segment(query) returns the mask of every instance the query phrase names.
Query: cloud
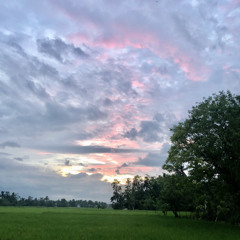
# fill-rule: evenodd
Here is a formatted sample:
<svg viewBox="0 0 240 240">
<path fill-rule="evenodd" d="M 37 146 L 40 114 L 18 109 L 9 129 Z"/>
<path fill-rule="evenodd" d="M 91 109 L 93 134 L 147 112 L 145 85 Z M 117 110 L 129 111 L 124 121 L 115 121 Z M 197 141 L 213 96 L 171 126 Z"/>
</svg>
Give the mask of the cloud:
<svg viewBox="0 0 240 240">
<path fill-rule="evenodd" d="M 136 140 L 137 137 L 139 137 L 143 139 L 143 141 L 150 143 L 153 142 L 158 142 L 162 141 L 162 137 L 158 134 L 162 132 L 161 131 L 159 123 L 156 121 L 142 121 L 140 124 L 140 130 L 138 131 L 134 128 L 133 128 L 129 131 L 127 131 L 124 135 L 124 137 L 128 138 L 131 140 Z"/>
<path fill-rule="evenodd" d="M 144 152 L 144 150 L 135 149 L 121 148 L 114 148 L 102 146 L 93 146 L 95 145 L 90 146 L 86 146 L 68 145 L 59 145 L 53 146 L 48 145 L 46 146 L 42 146 L 38 145 L 40 146 L 36 146 L 36 148 L 46 151 L 52 152 L 55 153 L 74 154 L 84 154 L 103 153 L 113 153 L 117 154 L 124 153 L 137 153 Z"/>
<path fill-rule="evenodd" d="M 155 166 L 161 167 L 164 163 L 165 162 L 168 155 L 167 154 L 168 151 L 170 147 L 169 143 L 164 143 L 160 151 L 157 154 L 156 152 L 152 152 L 148 153 L 145 157 L 142 158 L 140 157 L 137 162 L 134 163 L 137 165 L 150 166 L 157 167 Z"/>
<path fill-rule="evenodd" d="M 122 165 L 118 167 L 115 171 L 116 174 L 119 175 L 121 174 L 120 171 L 122 168 L 125 168 L 129 166 L 127 163 L 123 163 Z"/>
<path fill-rule="evenodd" d="M 139 131 L 134 128 L 131 129 L 131 130 L 124 133 L 123 136 L 133 141 L 136 141 L 138 137 L 139 138 L 143 139 L 144 142 L 148 143 L 161 142 L 169 136 L 169 130 L 176 122 L 176 118 L 174 114 L 164 113 L 165 114 L 157 113 L 154 116 L 152 121 L 141 121 Z"/>
<path fill-rule="evenodd" d="M 16 142 L 11 141 L 8 141 L 4 142 L 0 144 L 0 148 L 4 149 L 7 148 L 20 148 L 21 146 Z"/>
<path fill-rule="evenodd" d="M 10 156 L 11 154 L 3 152 L 0 152 L 0 156 Z"/>
<path fill-rule="evenodd" d="M 130 129 L 132 130 L 126 132 L 124 135 L 124 137 L 129 138 L 131 140 L 135 140 L 138 135 L 138 131 L 134 128 Z"/>
<path fill-rule="evenodd" d="M 30 165 L 23 162 L 16 161 L 6 158 L 0 158 L 0 181 L 2 185 L 2 190 L 5 190 L 18 193 L 22 196 L 25 197 L 31 196 L 36 197 L 43 197 L 47 195 L 51 199 L 56 199 L 65 198 L 69 200 L 73 198 L 78 199 L 87 199 L 110 202 L 110 198 L 111 188 L 110 184 L 105 182 L 100 181 L 102 175 L 98 174 L 94 174 L 90 176 L 86 174 L 82 173 L 77 175 L 71 175 L 67 177 L 62 177 L 58 175 L 54 172 L 49 169 L 44 168 Z M 7 178 L 11 174 L 11 179 Z M 88 190 L 91 189 L 91 192 Z"/>
<path fill-rule="evenodd" d="M 86 171 L 93 173 L 99 171 L 97 170 L 101 170 L 101 169 L 91 168 Z"/>
<path fill-rule="evenodd" d="M 161 141 L 161 139 L 158 134 L 160 131 L 160 127 L 158 123 L 159 122 L 151 121 L 142 121 L 140 126 L 141 128 L 139 132 L 138 133 L 139 136 L 142 137 L 145 142 L 154 142 Z"/>
<path fill-rule="evenodd" d="M 70 164 L 70 160 L 69 159 L 65 159 L 64 164 L 66 166 L 72 166 Z"/>
<path fill-rule="evenodd" d="M 66 62 L 66 60 L 69 54 L 72 54 L 76 57 L 86 57 L 87 55 L 81 48 L 77 47 L 76 47 L 72 44 L 68 44 L 66 43 L 62 40 L 58 38 L 54 39 L 44 38 L 46 39 L 39 39 L 37 40 L 37 44 L 39 52 L 43 53 L 57 60 L 62 63 Z"/>
<path fill-rule="evenodd" d="M 121 168 L 126 167 L 129 165 L 127 163 L 123 163 L 121 166 Z"/>
</svg>

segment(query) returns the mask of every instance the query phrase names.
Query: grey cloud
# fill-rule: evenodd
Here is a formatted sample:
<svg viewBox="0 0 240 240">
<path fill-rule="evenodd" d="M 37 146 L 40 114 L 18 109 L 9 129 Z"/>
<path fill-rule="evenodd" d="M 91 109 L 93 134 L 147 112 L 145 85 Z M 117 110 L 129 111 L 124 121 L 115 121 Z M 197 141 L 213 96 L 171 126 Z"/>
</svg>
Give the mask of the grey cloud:
<svg viewBox="0 0 240 240">
<path fill-rule="evenodd" d="M 78 165 L 82 166 L 86 166 L 86 165 L 82 163 L 78 163 Z"/>
<path fill-rule="evenodd" d="M 88 118 L 89 120 L 93 120 L 102 119 L 106 117 L 106 114 L 100 110 L 97 106 L 91 105 L 93 106 L 90 106 L 85 110 Z"/>
<path fill-rule="evenodd" d="M 86 57 L 87 55 L 78 47 L 76 47 L 72 44 L 67 44 L 63 41 L 60 39 L 51 39 L 45 38 L 47 39 L 39 39 L 37 40 L 37 44 L 39 52 L 43 53 L 49 56 L 54 58 L 60 62 L 65 62 L 65 57 L 68 55 L 66 54 L 72 53 L 76 56 L 82 57 Z"/>
<path fill-rule="evenodd" d="M 96 172 L 101 169 L 91 168 L 87 170 L 90 172 Z"/>
<path fill-rule="evenodd" d="M 154 142 L 160 142 L 169 137 L 169 130 L 176 122 L 176 118 L 174 114 L 168 113 L 160 114 L 162 113 L 156 113 L 154 116 L 152 121 L 141 121 L 140 124 L 140 129 L 138 130 L 134 128 L 133 128 L 129 131 L 125 132 L 122 136 L 131 140 L 137 140 L 137 138 L 142 138 L 143 140 L 144 141 L 149 143 Z"/>
<path fill-rule="evenodd" d="M 153 121 L 142 121 L 140 126 L 141 128 L 139 132 L 138 133 L 139 136 L 142 137 L 145 142 L 154 142 L 161 141 L 161 138 L 159 136 L 159 132 L 161 131 L 160 127 L 158 123 Z"/>
<path fill-rule="evenodd" d="M 20 157 L 17 157 L 13 159 L 21 162 L 23 161 L 23 158 Z"/>
<path fill-rule="evenodd" d="M 9 147 L 10 148 L 20 148 L 21 146 L 16 142 L 11 141 L 8 141 L 4 142 L 0 144 L 0 148 L 4 149 L 5 148 Z"/>
<path fill-rule="evenodd" d="M 3 152 L 0 152 L 0 156 L 10 156 L 11 154 Z"/>
<path fill-rule="evenodd" d="M 104 106 L 111 106 L 113 104 L 111 100 L 109 98 L 105 98 L 103 102 Z"/>
<path fill-rule="evenodd" d="M 65 159 L 64 164 L 66 166 L 72 166 L 70 164 L 70 160 L 69 159 Z"/>
<path fill-rule="evenodd" d="M 157 142 L 162 140 L 162 137 L 158 134 L 162 132 L 161 131 L 160 124 L 156 121 L 142 121 L 140 125 L 140 130 L 138 131 L 134 128 L 133 128 L 129 131 L 127 131 L 124 135 L 124 137 L 128 138 L 131 140 L 136 140 L 137 136 L 138 137 L 142 138 L 145 142 Z"/>
<path fill-rule="evenodd" d="M 112 62 L 110 62 L 105 66 L 103 66 L 104 68 L 98 72 L 98 75 L 103 82 L 106 86 L 107 87 L 106 91 L 108 94 L 106 95 L 110 95 L 114 92 L 113 91 L 120 95 L 124 94 L 125 95 L 137 96 L 137 92 L 132 88 L 132 84 L 131 79 L 133 77 L 131 72 L 129 68 L 120 64 Z"/>
<path fill-rule="evenodd" d="M 34 95 L 36 95 L 41 98 L 46 99 L 50 97 L 48 93 L 47 93 L 45 88 L 41 86 L 42 85 L 38 83 L 34 83 L 34 82 L 30 80 L 26 80 L 26 86 L 29 90 L 33 92 Z"/>
<path fill-rule="evenodd" d="M 119 175 L 121 174 L 120 171 L 122 168 L 128 167 L 128 164 L 126 163 L 124 163 L 116 169 L 115 172 L 116 173 Z"/>
<path fill-rule="evenodd" d="M 144 150 L 134 149 L 127 149 L 113 148 L 102 146 L 81 146 L 65 145 L 53 146 L 47 145 L 49 146 L 35 146 L 36 149 L 38 149 L 52 152 L 57 153 L 81 154 L 100 153 L 131 153 L 144 152 Z"/>
<path fill-rule="evenodd" d="M 125 163 L 121 165 L 121 168 L 126 167 L 128 167 L 128 164 Z"/>
<path fill-rule="evenodd" d="M 103 175 L 99 174 L 93 174 L 90 176 L 86 174 L 82 173 L 75 175 L 70 175 L 67 177 L 63 177 L 48 169 L 44 165 L 44 168 L 34 166 L 26 164 L 23 162 L 15 161 L 11 159 L 5 158 L 0 158 L 0 181 L 5 191 L 15 192 L 24 197 L 32 196 L 35 197 L 42 197 L 47 195 L 52 199 L 56 199 L 65 198 L 69 200 L 74 198 L 77 199 L 89 199 L 99 201 L 103 201 L 110 202 L 111 192 L 111 187 L 110 183 L 100 181 Z M 8 178 L 10 174 L 11 178 Z"/>
<path fill-rule="evenodd" d="M 82 121 L 86 120 L 95 121 L 106 118 L 106 114 L 100 110 L 97 106 L 92 105 L 84 108 L 63 105 L 52 101 L 53 102 L 48 102 L 46 105 L 46 111 L 45 115 L 41 116 L 43 117 L 42 121 L 45 122 L 44 120 L 47 120 L 46 124 L 54 124 L 55 127 L 62 126 L 69 123 Z"/>
<path fill-rule="evenodd" d="M 164 114 L 156 113 L 154 116 L 154 120 L 158 122 L 161 122 L 165 120 L 164 116 L 162 115 Z"/>
<path fill-rule="evenodd" d="M 153 166 L 153 167 L 156 166 L 161 167 L 164 163 L 165 162 L 168 155 L 167 153 L 170 147 L 171 146 L 167 143 L 166 143 L 162 146 L 161 150 L 157 153 L 151 153 L 151 152 L 147 154 L 147 156 L 143 158 L 139 158 L 137 162 L 135 163 L 136 165 Z"/>
<path fill-rule="evenodd" d="M 135 140 L 138 135 L 138 131 L 134 128 L 130 129 L 132 130 L 126 132 L 124 135 L 124 137 L 129 138 L 131 140 Z"/>
<path fill-rule="evenodd" d="M 164 162 L 165 161 L 161 159 L 161 154 L 153 153 L 149 153 L 146 157 L 142 158 L 139 158 L 138 162 L 136 164 L 147 166 L 158 166 L 160 167 Z"/>
</svg>

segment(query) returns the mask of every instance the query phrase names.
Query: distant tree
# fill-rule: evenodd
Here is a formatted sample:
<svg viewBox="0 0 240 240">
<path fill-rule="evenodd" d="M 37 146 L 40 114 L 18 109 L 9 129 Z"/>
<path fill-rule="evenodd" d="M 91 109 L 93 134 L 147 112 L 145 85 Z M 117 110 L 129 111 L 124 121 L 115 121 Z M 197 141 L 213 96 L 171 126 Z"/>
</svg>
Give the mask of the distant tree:
<svg viewBox="0 0 240 240">
<path fill-rule="evenodd" d="M 143 180 L 141 176 L 137 175 L 135 176 L 134 177 L 132 183 L 132 189 L 133 199 L 134 209 L 143 209 L 144 195 Z"/>
<path fill-rule="evenodd" d="M 66 199 L 65 198 L 61 198 L 63 199 L 57 201 L 57 206 L 60 207 L 68 207 L 68 203 Z"/>
<path fill-rule="evenodd" d="M 130 179 L 128 178 L 125 185 L 124 197 L 125 201 L 125 208 L 133 210 L 135 206 L 134 205 L 134 198 L 132 190 L 132 183 Z"/>
<path fill-rule="evenodd" d="M 115 209 L 123 209 L 124 207 L 124 195 L 122 191 L 122 188 L 119 181 L 116 179 L 115 179 L 112 184 L 113 192 L 113 196 L 111 197 L 112 207 Z"/>
<path fill-rule="evenodd" d="M 77 203 L 75 199 L 73 199 L 69 201 L 69 206 L 72 207 L 76 207 L 77 205 Z"/>
</svg>

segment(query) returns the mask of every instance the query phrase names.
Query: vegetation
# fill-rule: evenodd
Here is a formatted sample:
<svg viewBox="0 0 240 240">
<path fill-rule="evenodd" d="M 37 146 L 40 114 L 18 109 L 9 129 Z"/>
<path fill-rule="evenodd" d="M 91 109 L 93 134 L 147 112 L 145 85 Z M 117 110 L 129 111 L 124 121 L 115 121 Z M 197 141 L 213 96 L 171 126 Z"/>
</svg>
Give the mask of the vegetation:
<svg viewBox="0 0 240 240">
<path fill-rule="evenodd" d="M 129 240 L 134 239 L 142 240 L 143 239 L 155 240 L 159 239 L 164 240 L 200 240 L 205 239 L 217 240 L 221 239 L 230 240 L 234 240 L 238 239 L 240 235 L 240 231 L 239 227 L 233 226 L 226 224 L 206 222 L 183 218 L 177 219 L 171 216 L 163 216 L 151 211 L 115 211 L 107 209 L 103 210 L 101 209 L 61 208 L 53 208 L 17 207 L 0 207 L 0 239 L 5 240 L 9 239 L 14 240 L 49 240 L 53 239 L 70 240 L 89 240 L 94 239 L 98 240 L 102 239 L 106 240 L 111 239 L 119 240 L 125 239 Z"/>
<path fill-rule="evenodd" d="M 167 214 L 167 211 L 172 211 L 177 218 L 178 216 L 178 211 L 193 211 L 193 201 L 191 196 L 192 192 L 191 185 L 189 178 L 186 176 L 184 172 L 180 172 L 172 175 L 167 175 L 155 177 L 146 176 L 145 178 L 142 178 L 138 175 L 134 177 L 132 182 L 129 178 L 125 186 L 121 186 L 120 182 L 116 180 L 112 183 L 113 191 L 113 196 L 111 197 L 112 205 L 113 209 L 121 209 L 126 208 L 130 210 L 161 210 L 165 214 Z"/>
<path fill-rule="evenodd" d="M 194 212 L 196 217 L 216 221 L 220 220 L 229 221 L 236 223 L 240 222 L 240 131 L 240 96 L 235 96 L 230 93 L 221 92 L 206 99 L 190 110 L 188 118 L 172 128 L 173 134 L 171 138 L 172 144 L 169 151 L 169 155 L 163 168 L 169 171 L 170 174 L 162 176 L 156 178 L 147 176 L 143 179 L 136 175 L 132 182 L 129 179 L 123 188 L 119 183 L 116 179 L 112 184 L 113 190 L 113 196 L 111 199 L 114 208 L 143 209 L 160 209 L 164 212 L 171 210 L 177 218 L 179 211 L 186 210 Z"/>
<path fill-rule="evenodd" d="M 94 201 L 88 200 L 77 200 L 73 199 L 69 201 L 63 198 L 60 200 L 50 200 L 48 196 L 39 198 L 34 198 L 30 196 L 27 198 L 20 197 L 19 195 L 15 193 L 11 193 L 7 191 L 1 191 L 0 198 L 0 206 L 32 206 L 53 207 L 73 207 L 94 208 L 106 208 L 107 204 L 103 202 Z"/>
</svg>

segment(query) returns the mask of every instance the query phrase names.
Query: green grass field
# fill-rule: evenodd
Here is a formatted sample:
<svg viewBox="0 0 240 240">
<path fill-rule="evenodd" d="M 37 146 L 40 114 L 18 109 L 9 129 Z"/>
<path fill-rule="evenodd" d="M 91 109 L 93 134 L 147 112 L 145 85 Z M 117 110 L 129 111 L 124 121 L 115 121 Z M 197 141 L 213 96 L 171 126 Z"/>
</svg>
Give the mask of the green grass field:
<svg viewBox="0 0 240 240">
<path fill-rule="evenodd" d="M 240 239 L 240 227 L 222 223 L 215 223 L 182 218 L 177 219 L 171 216 L 162 216 L 161 214 L 150 211 L 127 211 L 89 209 L 69 208 L 45 208 L 17 207 L 0 207 L 0 240 L 56 240 L 85 240 L 92 239 L 96 240 L 101 239 L 107 240 L 128 239 L 139 240 L 143 239 L 148 240 L 154 239 L 163 240 L 209 240 L 207 239 L 216 240 L 236 240 Z"/>
</svg>

